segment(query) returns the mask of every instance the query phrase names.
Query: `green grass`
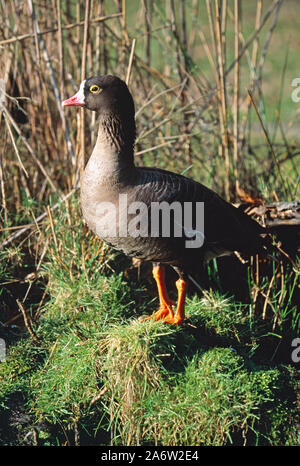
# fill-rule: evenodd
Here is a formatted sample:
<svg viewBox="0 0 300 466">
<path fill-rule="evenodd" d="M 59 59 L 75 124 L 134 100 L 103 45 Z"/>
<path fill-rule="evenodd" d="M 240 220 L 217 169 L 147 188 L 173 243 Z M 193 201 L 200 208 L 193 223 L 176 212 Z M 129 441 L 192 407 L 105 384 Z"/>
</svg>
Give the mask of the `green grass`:
<svg viewBox="0 0 300 466">
<path fill-rule="evenodd" d="M 56 243 L 52 242 L 48 249 L 40 280 L 47 278 L 48 298 L 39 310 L 39 318 L 32 323 L 37 340 L 33 341 L 25 329 L 17 337 L 10 329 L 6 362 L 0 364 L 0 406 L 3 423 L 0 430 L 1 444 L 18 444 L 61 445 L 65 444 L 162 445 L 278 445 L 298 443 L 297 395 L 299 387 L 295 370 L 288 364 L 274 364 L 271 359 L 283 334 L 279 325 L 272 334 L 272 320 L 265 321 L 251 311 L 251 307 L 222 294 L 221 290 L 205 292 L 203 296 L 191 295 L 187 302 L 187 321 L 183 326 L 174 327 L 157 322 L 140 320 L 141 316 L 151 313 L 155 306 L 152 293 L 116 271 L 123 257 L 109 250 L 101 257 L 99 243 L 89 232 L 85 233 L 85 249 L 82 249 L 82 225 L 78 206 L 75 200 L 68 208 L 64 206 L 54 220 Z M 77 229 L 69 229 L 69 215 L 78 222 Z M 215 267 L 210 273 L 216 276 L 218 271 Z M 37 312 L 33 305 L 32 316 Z M 263 353 L 268 348 L 269 356 Z"/>
<path fill-rule="evenodd" d="M 183 328 L 171 328 L 160 323 L 142 322 L 136 320 L 115 322 L 109 315 L 105 324 L 100 315 L 87 308 L 73 319 L 72 326 L 59 307 L 54 314 L 52 305 L 52 317 L 48 316 L 46 310 L 37 329 L 37 334 L 41 341 L 41 346 L 34 346 L 27 337 L 9 351 L 7 363 L 1 364 L 1 411 L 11 408 L 10 403 L 19 394 L 23 394 L 24 410 L 30 417 L 26 431 L 30 431 L 33 425 L 40 426 L 39 444 L 72 443 L 72 432 L 78 427 L 82 435 L 89 436 L 84 442 L 105 444 L 106 432 L 112 432 L 112 444 L 129 445 L 148 444 L 183 445 L 268 444 L 276 445 L 291 443 L 297 434 L 296 394 L 295 387 L 288 389 L 288 385 L 292 383 L 292 373 L 287 378 L 284 368 L 269 368 L 251 364 L 232 347 L 207 348 Z M 15 444 L 16 438 L 6 427 L 6 436 L 9 432 L 13 436 L 8 440 L 2 437 L 2 442 Z"/>
</svg>

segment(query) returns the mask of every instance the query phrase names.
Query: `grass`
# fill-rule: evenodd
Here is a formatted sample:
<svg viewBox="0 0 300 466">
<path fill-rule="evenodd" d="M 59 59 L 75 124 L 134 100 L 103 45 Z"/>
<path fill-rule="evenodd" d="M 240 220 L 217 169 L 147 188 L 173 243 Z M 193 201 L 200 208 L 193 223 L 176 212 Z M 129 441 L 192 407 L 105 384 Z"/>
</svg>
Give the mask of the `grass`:
<svg viewBox="0 0 300 466">
<path fill-rule="evenodd" d="M 39 445 L 64 444 L 73 444 L 76 433 L 79 444 L 106 444 L 109 437 L 112 444 L 129 445 L 149 444 L 178 445 L 271 444 L 275 445 L 296 443 L 297 408 L 295 387 L 288 388 L 292 378 L 286 374 L 287 369 L 264 367 L 251 363 L 232 347 L 206 347 L 185 330 L 169 328 L 159 323 L 147 323 L 134 320 L 115 323 L 112 319 L 104 324 L 100 312 L 96 314 L 90 309 L 78 313 L 71 323 L 58 307 L 54 317 L 44 316 L 41 320 L 36 332 L 42 344 L 37 347 L 25 339 L 9 351 L 8 362 L 1 366 L 2 419 L 13 400 L 22 397 L 25 409 L 29 416 L 23 432 L 19 434 L 19 444 L 26 443 L 25 434 L 32 432 L 34 426 L 38 432 L 37 441 Z M 2 442 L 17 441 L 12 432 L 10 421 L 2 433 Z"/>
<path fill-rule="evenodd" d="M 239 61 L 239 68 L 225 76 L 225 88 L 217 96 L 218 75 L 234 61 L 236 2 L 227 1 L 225 39 L 215 54 L 216 2 L 172 1 L 91 2 L 89 40 L 85 39 L 82 26 L 73 26 L 84 19 L 86 2 L 54 2 L 53 15 L 44 14 L 50 5 L 43 0 L 33 3 L 35 18 L 28 9 L 19 16 L 15 2 L 1 2 L 3 25 L 0 38 L 6 95 L 0 98 L 1 151 L 0 174 L 1 196 L 0 298 L 1 314 L 0 336 L 6 343 L 6 360 L 0 364 L 0 444 L 5 445 L 299 445 L 299 368 L 291 359 L 292 341 L 300 333 L 297 253 L 289 249 L 294 236 L 282 241 L 297 265 L 278 254 L 271 258 L 247 258 L 246 264 L 236 257 L 213 260 L 205 270 L 203 294 L 191 284 L 187 301 L 187 321 L 179 328 L 141 319 L 157 307 L 156 291 L 148 264 L 136 267 L 121 254 L 111 250 L 89 231 L 82 218 L 77 191 L 73 190 L 81 162 L 81 148 L 90 154 L 97 121 L 86 113 L 86 125 L 74 111 L 67 121 L 60 111 L 60 100 L 74 93 L 81 79 L 83 61 L 88 75 L 110 73 L 124 77 L 131 71 L 130 87 L 136 102 L 138 134 L 136 160 L 138 165 L 153 165 L 187 174 L 235 202 L 240 202 L 235 181 L 250 195 L 261 197 L 264 202 L 295 200 L 299 192 L 298 106 L 291 99 L 291 80 L 297 76 L 297 1 L 283 2 L 277 18 L 274 12 Z M 240 2 L 240 49 L 255 30 L 258 2 Z M 251 92 L 272 144 L 273 156 L 254 110 L 247 102 L 247 88 Z M 42 31 L 55 30 L 35 37 L 14 39 L 33 30 L 32 23 Z M 253 87 L 253 73 L 258 73 L 264 49 L 266 53 L 258 86 Z M 133 38 L 137 40 L 132 68 L 128 65 Z M 260 21 L 273 3 L 263 2 Z M 175 277 L 168 271 L 168 286 Z M 235 83 L 234 72 L 238 72 L 239 86 Z M 104 22 L 93 20 L 108 15 Z M 268 48 L 264 48 L 270 33 Z"/>
<path fill-rule="evenodd" d="M 6 335 L 8 345 L 6 362 L 0 365 L 0 383 L 2 423 L 0 434 L 2 444 L 71 445 L 75 444 L 150 445 L 225 445 L 235 444 L 258 445 L 297 444 L 297 399 L 298 383 L 295 368 L 273 357 L 279 342 L 285 335 L 278 324 L 272 333 L 272 320 L 264 321 L 246 305 L 222 294 L 221 290 L 207 292 L 201 297 L 192 293 L 187 302 L 188 321 L 182 327 L 174 328 L 158 322 L 144 321 L 139 319 L 154 307 L 152 293 L 139 287 L 114 269 L 122 257 L 108 250 L 99 261 L 99 244 L 87 230 L 84 243 L 90 248 L 82 250 L 82 222 L 78 203 L 74 201 L 66 209 L 64 205 L 54 220 L 54 230 L 48 229 L 57 239 L 47 251 L 41 277 L 47 276 L 47 301 L 40 306 L 32 306 L 31 321 L 36 340 L 23 331 L 10 328 Z M 69 229 L 69 214 L 78 224 L 77 230 Z M 62 247 L 65 247 L 63 267 L 60 257 Z"/>
</svg>

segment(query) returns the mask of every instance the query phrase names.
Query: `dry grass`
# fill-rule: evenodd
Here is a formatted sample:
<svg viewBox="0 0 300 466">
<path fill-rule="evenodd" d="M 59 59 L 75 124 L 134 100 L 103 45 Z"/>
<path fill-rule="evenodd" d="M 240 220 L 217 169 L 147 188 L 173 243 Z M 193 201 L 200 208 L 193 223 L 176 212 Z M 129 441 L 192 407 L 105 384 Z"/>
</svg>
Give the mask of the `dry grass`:
<svg viewBox="0 0 300 466">
<path fill-rule="evenodd" d="M 242 188 L 256 191 L 260 189 L 249 167 L 253 163 L 247 154 L 251 137 L 250 126 L 246 124 L 249 114 L 249 105 L 244 109 L 245 90 L 241 86 L 241 62 L 243 74 L 242 85 L 251 89 L 255 100 L 262 102 L 262 72 L 282 2 L 273 1 L 263 12 L 258 0 L 256 18 L 251 36 L 245 41 L 242 29 L 242 10 L 237 1 L 234 6 L 217 1 L 206 1 L 207 8 L 184 2 L 170 3 L 170 8 L 150 1 L 138 3 L 137 24 L 126 2 L 77 2 L 70 4 L 53 0 L 53 15 L 47 14 L 48 2 L 28 2 L 20 15 L 18 3 L 13 1 L 2 4 L 3 27 L 0 42 L 3 74 L 1 108 L 2 141 L 1 174 L 3 216 L 8 222 L 10 209 L 29 197 L 46 206 L 51 196 L 59 199 L 72 189 L 90 151 L 95 131 L 95 118 L 84 112 L 66 117 L 61 107 L 62 99 L 73 93 L 85 76 L 97 73 L 114 73 L 128 80 L 130 72 L 136 74 L 130 85 L 136 101 L 139 135 L 137 149 L 139 163 L 156 163 L 181 171 L 193 164 L 192 172 L 229 199 L 236 199 L 236 185 L 238 178 Z M 191 13 L 208 15 L 210 29 L 204 24 L 199 36 L 194 28 L 187 39 L 187 28 L 191 28 Z M 297 182 L 289 170 L 285 174 L 285 166 L 289 167 L 289 160 L 283 165 L 278 161 L 294 194 Z M 164 45 L 168 60 L 163 68 L 157 59 L 158 49 Z M 211 66 L 204 73 L 196 62 L 199 52 Z M 264 156 L 261 177 L 273 167 L 273 160 Z M 289 159 L 293 158 L 293 150 L 288 146 L 280 150 L 279 158 L 289 151 Z M 269 30 L 264 44 L 259 47 L 258 37 Z M 245 57 L 249 60 L 248 84 L 245 80 Z M 276 184 L 276 196 L 280 199 L 283 186 Z M 232 45 L 236 48 L 233 62 L 228 56 Z M 231 47 L 229 31 L 234 37 Z M 181 21 L 179 17 L 177 6 L 181 8 Z M 210 78 L 210 74 L 216 78 L 215 84 Z M 218 156 L 213 155 L 218 146 Z"/>
</svg>

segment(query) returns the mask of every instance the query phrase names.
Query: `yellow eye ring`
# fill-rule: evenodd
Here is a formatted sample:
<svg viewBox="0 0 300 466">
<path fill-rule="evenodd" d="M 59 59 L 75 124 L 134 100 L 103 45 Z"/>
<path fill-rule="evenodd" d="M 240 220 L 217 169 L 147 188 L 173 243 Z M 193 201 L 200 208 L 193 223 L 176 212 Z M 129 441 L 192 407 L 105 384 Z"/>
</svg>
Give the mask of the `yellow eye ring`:
<svg viewBox="0 0 300 466">
<path fill-rule="evenodd" d="M 98 94 L 100 91 L 101 90 L 99 86 L 95 85 L 92 85 L 89 90 L 90 90 L 90 92 L 94 94 Z"/>
</svg>

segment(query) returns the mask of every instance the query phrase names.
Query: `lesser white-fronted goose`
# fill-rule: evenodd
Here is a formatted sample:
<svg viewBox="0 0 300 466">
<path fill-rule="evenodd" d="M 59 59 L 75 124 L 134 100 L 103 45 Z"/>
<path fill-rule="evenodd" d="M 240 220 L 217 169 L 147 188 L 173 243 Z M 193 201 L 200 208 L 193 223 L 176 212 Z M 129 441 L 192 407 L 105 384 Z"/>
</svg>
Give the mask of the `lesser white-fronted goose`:
<svg viewBox="0 0 300 466">
<path fill-rule="evenodd" d="M 83 215 L 90 229 L 102 239 L 126 255 L 153 262 L 153 275 L 157 283 L 160 305 L 159 309 L 150 317 L 174 324 L 180 324 L 185 317 L 185 300 L 188 277 L 200 269 L 205 261 L 237 251 L 248 253 L 258 251 L 263 245 L 264 228 L 241 211 L 225 201 L 211 190 L 196 181 L 172 172 L 155 168 L 136 167 L 134 163 L 134 145 L 136 133 L 134 102 L 125 82 L 115 76 L 107 75 L 92 77 L 83 81 L 77 94 L 63 102 L 63 106 L 81 106 L 99 113 L 100 121 L 97 141 L 86 167 L 81 182 L 81 200 Z M 172 266 L 180 276 L 176 283 L 178 291 L 177 309 L 173 310 L 175 303 L 170 300 L 165 283 L 165 264 Z M 197 214 L 202 215 L 201 224 L 205 226 L 199 232 Z M 169 211 L 169 231 L 164 231 L 166 217 Z M 159 216 L 152 210 L 153 206 L 159 206 Z M 181 215 L 182 222 L 178 222 L 178 211 Z M 190 242 L 198 241 L 197 247 Z M 176 213 L 175 204 L 179 209 Z"/>
</svg>

